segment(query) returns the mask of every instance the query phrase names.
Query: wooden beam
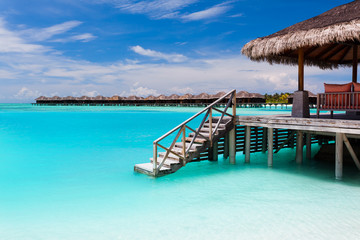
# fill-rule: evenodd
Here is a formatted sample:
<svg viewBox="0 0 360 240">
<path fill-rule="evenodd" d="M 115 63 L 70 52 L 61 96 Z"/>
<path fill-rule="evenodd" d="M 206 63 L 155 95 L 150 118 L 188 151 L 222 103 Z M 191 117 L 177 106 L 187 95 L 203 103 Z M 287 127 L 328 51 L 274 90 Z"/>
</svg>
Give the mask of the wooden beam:
<svg viewBox="0 0 360 240">
<path fill-rule="evenodd" d="M 329 60 L 340 52 L 344 49 L 348 47 L 345 45 L 339 45 L 337 46 L 333 49 L 332 53 L 327 56 L 326 57 L 324 60 L 327 61 Z"/>
<path fill-rule="evenodd" d="M 303 161 L 303 132 L 301 131 L 297 131 L 296 138 L 297 136 L 296 147 L 296 163 L 301 164 Z"/>
<path fill-rule="evenodd" d="M 336 133 L 336 138 L 335 161 L 335 177 L 337 180 L 341 180 L 343 175 L 343 138 L 344 134 L 342 133 Z"/>
<path fill-rule="evenodd" d="M 304 89 L 304 49 L 302 48 L 301 47 L 298 51 L 298 91 L 303 91 Z"/>
<path fill-rule="evenodd" d="M 311 47 L 304 52 L 304 57 L 306 57 L 312 53 L 312 52 L 318 48 L 318 46 L 313 46 L 315 47 Z"/>
<path fill-rule="evenodd" d="M 347 46 L 347 48 L 344 52 L 340 59 L 339 58 L 339 63 L 342 63 L 344 60 L 347 54 L 351 51 L 352 47 L 351 46 Z"/>
<path fill-rule="evenodd" d="M 352 82 L 357 83 L 357 77 L 358 61 L 358 45 L 354 45 L 353 48 L 353 67 Z"/>
<path fill-rule="evenodd" d="M 331 45 L 327 47 L 316 56 L 315 58 L 320 59 L 325 55 L 332 49 L 334 48 L 334 45 Z"/>
<path fill-rule="evenodd" d="M 245 129 L 245 163 L 249 163 L 250 161 L 250 154 L 251 138 L 251 128 L 250 126 L 246 126 Z"/>
<path fill-rule="evenodd" d="M 273 165 L 273 128 L 268 128 L 268 135 L 267 133 L 268 137 L 268 167 L 272 167 Z"/>
<path fill-rule="evenodd" d="M 360 164 L 359 160 L 356 155 L 346 135 L 344 133 L 343 138 L 345 139 L 343 139 L 346 146 L 350 154 L 351 155 L 354 162 L 359 170 L 360 170 Z"/>
</svg>

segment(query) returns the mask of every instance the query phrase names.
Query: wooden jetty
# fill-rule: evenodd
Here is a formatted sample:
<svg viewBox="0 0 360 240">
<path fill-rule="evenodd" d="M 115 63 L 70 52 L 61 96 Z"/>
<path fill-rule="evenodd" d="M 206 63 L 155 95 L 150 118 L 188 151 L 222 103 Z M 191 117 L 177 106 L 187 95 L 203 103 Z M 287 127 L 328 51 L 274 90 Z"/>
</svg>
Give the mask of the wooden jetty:
<svg viewBox="0 0 360 240">
<path fill-rule="evenodd" d="M 250 154 L 256 152 L 267 152 L 268 156 L 267 166 L 273 167 L 273 155 L 284 148 L 296 148 L 296 163 L 301 164 L 304 158 L 303 153 L 304 146 L 306 146 L 306 159 L 312 159 L 311 145 L 315 143 L 322 143 L 322 137 L 334 137 L 336 149 L 335 172 L 336 179 L 341 179 L 343 170 L 343 143 L 347 148 L 360 171 L 360 163 L 348 139 L 360 139 L 360 122 L 357 121 L 360 116 L 353 115 L 351 120 L 347 114 L 336 114 L 331 119 L 329 114 L 317 119 L 315 114 L 310 118 L 297 118 L 290 115 L 242 116 L 237 116 L 234 102 L 235 90 L 233 90 L 189 119 L 154 141 L 153 156 L 148 163 L 135 164 L 134 171 L 156 177 L 163 176 L 177 171 L 188 163 L 207 160 L 217 162 L 219 154 L 223 154 L 224 158 L 229 158 L 230 163 L 235 163 L 236 152 L 244 152 L 246 164 L 250 162 Z M 190 128 L 189 123 L 199 116 L 203 116 L 201 123 L 197 129 Z M 216 108 L 216 103 L 227 96 L 231 96 L 223 110 Z M 177 134 L 169 147 L 162 145 L 161 141 L 175 133 Z M 213 112 L 218 112 L 222 116 L 213 116 Z M 166 152 L 158 152 L 158 148 L 162 149 Z M 228 113 L 231 108 L 232 113 Z"/>
</svg>

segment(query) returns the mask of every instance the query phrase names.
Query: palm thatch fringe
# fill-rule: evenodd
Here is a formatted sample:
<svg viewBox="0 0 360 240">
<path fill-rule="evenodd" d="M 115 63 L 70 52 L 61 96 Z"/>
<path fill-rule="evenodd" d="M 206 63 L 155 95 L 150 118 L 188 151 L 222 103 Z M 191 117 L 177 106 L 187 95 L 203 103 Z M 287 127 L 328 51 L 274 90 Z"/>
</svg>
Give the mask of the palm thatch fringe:
<svg viewBox="0 0 360 240">
<path fill-rule="evenodd" d="M 288 51 L 292 51 L 300 48 L 312 46 L 321 46 L 334 43 L 360 43 L 360 20 L 357 19 L 349 22 L 337 24 L 321 28 L 317 28 L 304 31 L 289 32 L 288 34 L 272 37 L 268 37 L 258 38 L 246 44 L 242 49 L 242 53 L 247 56 L 252 60 L 257 61 L 266 61 L 274 63 L 297 64 L 297 58 L 294 58 L 281 55 Z M 310 59 L 306 59 L 305 64 L 318 66 L 322 68 L 334 68 L 338 67 L 339 63 L 333 62 L 324 62 L 320 60 Z M 351 66 L 351 62 L 344 65 L 348 65 Z"/>
</svg>

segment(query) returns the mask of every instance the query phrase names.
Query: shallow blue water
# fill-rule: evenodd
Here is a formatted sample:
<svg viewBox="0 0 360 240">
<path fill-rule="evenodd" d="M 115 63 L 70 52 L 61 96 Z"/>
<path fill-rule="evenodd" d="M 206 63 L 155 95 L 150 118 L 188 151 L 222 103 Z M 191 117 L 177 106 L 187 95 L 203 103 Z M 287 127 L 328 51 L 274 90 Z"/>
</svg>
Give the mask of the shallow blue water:
<svg viewBox="0 0 360 240">
<path fill-rule="evenodd" d="M 251 155 L 251 164 L 244 164 L 244 156 L 238 153 L 236 166 L 221 158 L 217 163 L 210 162 L 192 163 L 174 174 L 156 179 L 132 172 L 134 164 L 145 162 L 152 156 L 152 142 L 163 134 L 201 109 L 197 108 L 124 107 L 37 107 L 26 104 L 0 104 L 0 239 L 185 239 L 360 239 L 360 204 L 360 173 L 350 166 L 344 169 L 344 181 L 334 181 L 334 165 L 326 162 L 307 161 L 300 167 L 294 161 L 295 149 L 282 150 L 274 157 L 274 167 L 270 169 L 266 166 L 266 154 L 258 153 Z M 239 114 L 281 114 L 289 110 L 239 109 Z M 314 145 L 314 153 L 318 148 Z"/>
</svg>

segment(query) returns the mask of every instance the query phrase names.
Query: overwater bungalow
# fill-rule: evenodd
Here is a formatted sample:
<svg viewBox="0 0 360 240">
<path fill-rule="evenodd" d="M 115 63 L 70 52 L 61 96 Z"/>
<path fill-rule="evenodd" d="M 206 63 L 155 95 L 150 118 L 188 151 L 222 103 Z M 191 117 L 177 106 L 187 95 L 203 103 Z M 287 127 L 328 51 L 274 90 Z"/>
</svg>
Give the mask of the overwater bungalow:
<svg viewBox="0 0 360 240">
<path fill-rule="evenodd" d="M 257 93 L 250 93 L 246 91 L 241 91 L 236 93 L 236 99 L 237 103 L 265 103 L 265 96 Z"/>
<path fill-rule="evenodd" d="M 335 179 L 341 179 L 343 175 L 343 152 L 344 144 L 349 152 L 356 167 L 360 170 L 360 163 L 354 150 L 353 146 L 359 147 L 357 141 L 352 139 L 360 139 L 360 126 L 359 115 L 350 112 L 360 113 L 360 86 L 357 82 L 357 69 L 360 56 L 359 50 L 360 40 L 360 1 L 358 0 L 332 9 L 320 15 L 296 24 L 268 36 L 258 38 L 246 44 L 242 49 L 242 53 L 254 61 L 267 61 L 268 63 L 298 65 L 298 90 L 294 93 L 292 114 L 282 116 L 236 116 L 236 103 L 237 95 L 235 90 L 229 92 L 192 117 L 153 142 L 153 156 L 149 163 L 135 165 L 133 170 L 153 176 L 161 176 L 175 172 L 190 162 L 205 160 L 216 161 L 219 153 L 223 153 L 225 158 L 229 157 L 230 163 L 235 163 L 235 156 L 237 151 L 245 152 L 245 162 L 250 164 L 250 153 L 262 151 L 268 154 L 268 166 L 273 167 L 273 154 L 286 147 L 296 147 L 295 161 L 300 165 L 303 161 L 303 149 L 306 144 L 306 159 L 312 159 L 311 145 L 322 137 L 330 137 L 335 140 L 335 154 L 332 155 L 335 163 Z M 317 66 L 323 69 L 332 69 L 341 66 L 352 66 L 352 81 L 347 84 L 325 84 L 325 92 L 317 95 L 317 115 L 310 115 L 309 106 L 309 93 L 305 89 L 304 81 L 305 77 L 304 66 Z M 188 124 L 201 115 L 203 118 L 198 128 L 192 129 Z M 172 132 L 177 134 L 168 148 L 163 145 L 162 140 L 172 136 Z M 226 105 L 222 110 L 214 106 L 227 98 Z M 331 114 L 319 114 L 320 111 L 331 111 Z M 334 114 L 333 111 L 343 111 L 343 114 Z M 213 116 L 214 112 L 221 116 Z M 166 152 L 158 152 L 159 148 Z"/>
</svg>

